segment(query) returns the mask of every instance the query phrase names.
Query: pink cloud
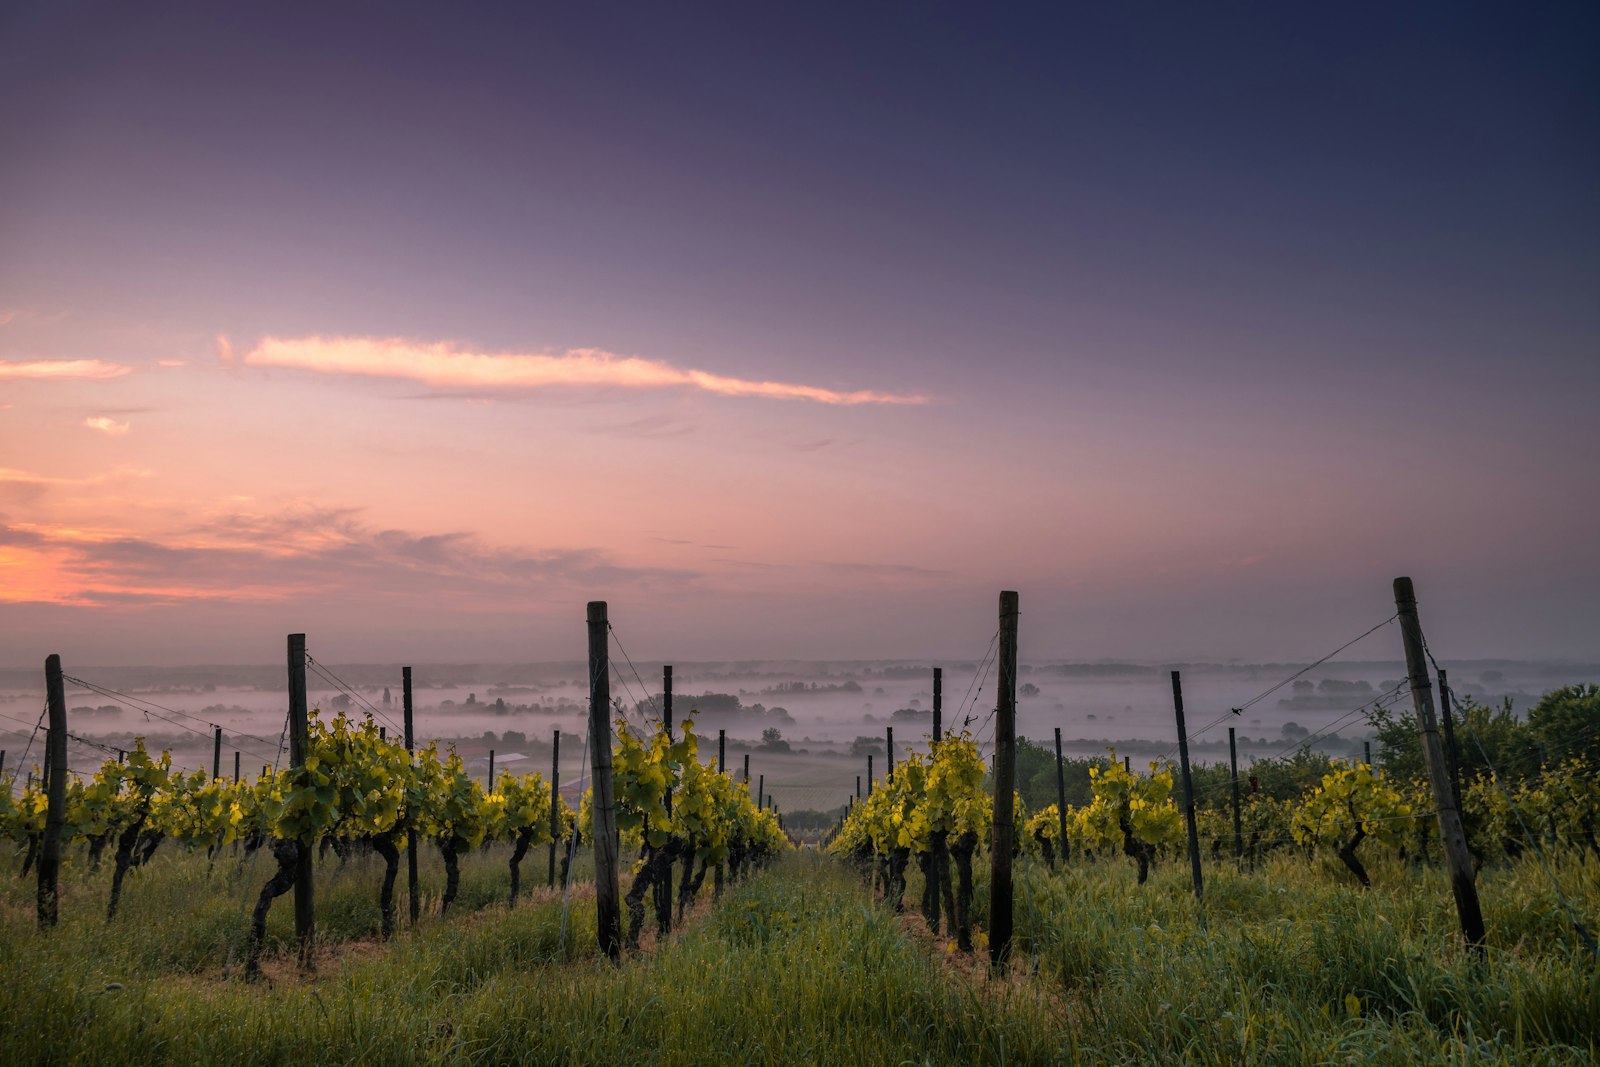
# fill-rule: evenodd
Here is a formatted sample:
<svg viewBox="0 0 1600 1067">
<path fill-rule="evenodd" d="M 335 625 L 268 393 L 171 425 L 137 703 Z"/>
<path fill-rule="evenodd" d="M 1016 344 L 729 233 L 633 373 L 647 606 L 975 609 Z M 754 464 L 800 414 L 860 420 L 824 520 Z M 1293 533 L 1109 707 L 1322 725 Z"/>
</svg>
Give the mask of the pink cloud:
<svg viewBox="0 0 1600 1067">
<path fill-rule="evenodd" d="M 131 372 L 133 368 L 127 365 L 92 359 L 72 360 L 10 361 L 0 359 L 0 380 L 13 379 L 56 380 L 109 380 L 119 378 Z"/>
<path fill-rule="evenodd" d="M 804 400 L 835 405 L 927 403 L 925 396 L 861 390 L 841 391 L 803 384 L 736 378 L 694 369 L 682 369 L 661 361 L 618 355 L 598 349 L 572 349 L 560 354 L 472 352 L 449 343 L 420 343 L 398 338 L 322 337 L 287 339 L 264 337 L 243 360 L 250 365 L 308 370 L 321 373 L 407 379 L 438 387 L 532 389 L 559 386 L 579 386 L 642 389 L 688 387 L 720 395 Z"/>
<path fill-rule="evenodd" d="M 129 431 L 131 424 L 126 421 L 119 421 L 103 416 L 91 416 L 84 419 L 84 426 L 111 436 L 120 436 L 125 434 Z"/>
</svg>

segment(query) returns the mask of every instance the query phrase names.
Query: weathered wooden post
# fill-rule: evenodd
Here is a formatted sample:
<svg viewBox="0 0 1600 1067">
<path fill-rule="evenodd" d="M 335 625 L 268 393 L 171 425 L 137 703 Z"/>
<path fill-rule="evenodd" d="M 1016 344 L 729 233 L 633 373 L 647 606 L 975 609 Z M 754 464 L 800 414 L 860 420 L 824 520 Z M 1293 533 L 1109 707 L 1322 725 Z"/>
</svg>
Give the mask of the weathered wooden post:
<svg viewBox="0 0 1600 1067">
<path fill-rule="evenodd" d="M 1066 816 L 1066 805 L 1064 775 L 1064 763 L 1062 750 L 1061 729 L 1057 726 L 1054 730 L 1054 737 L 1056 761 L 1056 773 L 1058 789 L 1059 847 L 1063 866 L 1065 866 L 1068 856 L 1068 842 Z"/>
<path fill-rule="evenodd" d="M 1125 755 L 1124 760 L 1124 768 L 1126 773 L 1131 773 L 1131 758 Z"/>
<path fill-rule="evenodd" d="M 46 817 L 38 861 L 37 880 L 37 921 L 41 929 L 57 925 L 59 914 L 59 877 L 62 833 L 66 811 L 66 764 L 67 720 L 63 675 L 59 654 L 49 654 L 45 667 L 49 727 L 45 744 L 45 758 L 47 805 Z"/>
<path fill-rule="evenodd" d="M 764 773 L 758 776 L 758 788 L 757 809 L 760 810 L 764 808 L 765 795 L 764 790 Z"/>
<path fill-rule="evenodd" d="M 1231 772 L 1231 791 L 1234 837 L 1234 848 L 1236 860 L 1242 859 L 1243 847 L 1241 808 L 1235 728 L 1229 727 L 1230 768 Z"/>
<path fill-rule="evenodd" d="M 872 794 L 874 784 L 873 753 L 867 753 L 867 795 L 869 799 Z"/>
<path fill-rule="evenodd" d="M 419 872 L 418 864 L 417 832 L 412 820 L 414 813 L 408 812 L 407 849 L 407 877 L 409 920 L 413 927 L 417 924 L 420 914 Z M 412 677 L 412 667 L 404 666 L 402 670 L 402 698 L 404 743 L 409 756 L 414 765 L 414 711 Z"/>
<path fill-rule="evenodd" d="M 933 707 L 932 740 L 935 745 L 941 740 L 942 720 L 942 668 L 936 667 L 933 670 Z"/>
<path fill-rule="evenodd" d="M 673 892 L 672 888 L 674 861 L 669 861 L 661 869 L 655 901 L 659 927 L 663 933 L 670 933 Z M 663 665 L 663 726 L 669 745 L 672 741 L 673 723 L 673 665 Z M 669 784 L 665 792 L 665 810 L 670 819 L 673 813 L 673 791 Z"/>
<path fill-rule="evenodd" d="M 1009 958 L 1013 929 L 1012 855 L 1014 842 L 1015 739 L 1015 707 L 1019 598 L 1015 591 L 1002 591 L 999 600 L 998 682 L 995 731 L 993 817 L 991 849 L 990 946 L 990 966 L 999 969 Z"/>
<path fill-rule="evenodd" d="M 1193 887 L 1197 900 L 1202 899 L 1203 885 L 1196 817 L 1181 688 L 1180 672 L 1175 670 L 1171 672 L 1171 679 L 1178 736 L 1182 779 L 1184 790 L 1184 803 L 1189 855 L 1191 862 Z"/>
<path fill-rule="evenodd" d="M 886 771 L 885 778 L 886 782 L 892 780 L 894 768 L 894 742 L 893 729 L 890 725 L 886 730 Z"/>
<path fill-rule="evenodd" d="M 233 781 L 236 785 L 240 779 L 241 763 L 241 751 L 235 750 Z"/>
<path fill-rule="evenodd" d="M 213 772 L 212 779 L 215 780 L 221 777 L 220 769 L 221 765 L 222 733 L 222 728 L 218 725 L 214 730 Z"/>
<path fill-rule="evenodd" d="M 862 780 L 859 774 L 856 777 L 856 788 L 853 800 L 860 800 L 862 795 Z"/>
<path fill-rule="evenodd" d="M 1372 767 L 1372 758 L 1370 741 L 1363 741 L 1364 757 L 1365 764 L 1370 768 Z"/>
<path fill-rule="evenodd" d="M 287 635 L 287 659 L 290 731 L 290 763 L 292 768 L 302 767 L 308 754 L 309 738 L 307 711 L 305 633 Z M 296 844 L 297 856 L 296 877 L 294 889 L 296 933 L 301 966 L 308 969 L 313 965 L 314 908 L 313 849 L 302 840 Z"/>
<path fill-rule="evenodd" d="M 619 957 L 621 946 L 620 905 L 618 882 L 618 849 L 612 776 L 612 736 L 609 718 L 610 706 L 607 603 L 599 600 L 588 604 L 587 613 L 591 693 L 589 721 L 593 799 L 591 840 L 594 850 L 599 948 L 614 962 Z"/>
<path fill-rule="evenodd" d="M 1453 696 L 1448 685 L 1447 671 L 1441 667 L 1437 672 L 1445 747 L 1453 794 L 1458 812 L 1461 808 L 1460 760 L 1455 737 L 1453 706 Z"/>
<path fill-rule="evenodd" d="M 560 775 L 559 762 L 560 730 L 555 728 L 553 735 L 551 783 L 551 792 L 550 841 L 548 863 L 548 886 L 553 888 L 555 884 L 556 856 L 560 834 L 560 819 L 559 814 L 560 798 L 559 789 Z"/>
<path fill-rule="evenodd" d="M 1413 585 L 1410 577 L 1397 577 L 1393 584 L 1419 732 L 1460 924 L 1465 940 L 1474 951 L 1482 953 L 1485 929 L 1475 885 L 1475 877 L 1460 817 L 1453 794 L 1435 717 L 1424 643 Z"/>
<path fill-rule="evenodd" d="M 495 750 L 490 748 L 488 758 L 488 769 L 485 787 L 485 793 L 489 793 L 493 792 L 495 775 Z"/>
</svg>

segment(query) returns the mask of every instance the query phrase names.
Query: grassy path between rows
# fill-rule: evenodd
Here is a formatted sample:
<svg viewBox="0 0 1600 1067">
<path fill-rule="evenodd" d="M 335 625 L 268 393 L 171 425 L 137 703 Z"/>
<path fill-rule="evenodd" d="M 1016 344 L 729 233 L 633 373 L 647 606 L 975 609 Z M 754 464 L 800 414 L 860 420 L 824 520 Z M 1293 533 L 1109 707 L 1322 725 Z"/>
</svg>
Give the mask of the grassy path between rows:
<svg viewBox="0 0 1600 1067">
<path fill-rule="evenodd" d="M 164 942 L 146 929 L 120 934 L 87 917 L 40 939 L 11 912 L 0 936 L 0 1059 L 27 1064 L 405 1064 L 853 1064 L 1047 1062 L 1059 1056 L 1061 1022 L 1038 995 L 1004 995 L 970 982 L 902 932 L 900 920 L 872 902 L 850 872 L 813 854 L 791 856 L 700 914 L 666 943 L 617 967 L 593 956 L 593 903 L 574 901 L 565 943 L 583 945 L 581 958 L 563 959 L 560 902 L 548 898 L 511 911 L 498 907 L 400 936 L 390 945 L 352 941 L 324 960 L 315 979 L 303 979 L 281 962 L 265 987 L 222 978 L 214 967 L 185 975 L 149 957 Z"/>
<path fill-rule="evenodd" d="M 1443 895 L 1432 873 L 1408 887 L 1404 869 L 1384 872 L 1394 888 L 1361 893 L 1298 863 L 1258 875 L 1217 874 L 1202 918 L 1176 866 L 1140 889 L 1119 865 L 1048 874 L 1036 863 L 1020 871 L 1017 958 L 1004 978 L 928 936 L 919 918 L 893 915 L 845 865 L 803 850 L 699 909 L 670 939 L 614 966 L 595 955 L 593 898 L 583 891 L 564 916 L 560 898 L 541 888 L 515 910 L 503 905 L 503 858 L 485 853 L 468 858 L 461 906 L 383 944 L 374 939 L 376 866 L 366 862 L 328 871 L 319 890 L 319 929 L 327 940 L 315 977 L 300 976 L 288 960 L 289 898 L 273 911 L 271 982 L 252 986 L 222 972 L 257 873 L 206 875 L 203 856 L 175 854 L 159 860 L 129 895 L 126 913 L 109 929 L 101 916 L 104 874 L 71 885 L 59 928 L 43 938 L 32 927 L 31 881 L 0 868 L 0 1062 L 24 1064 L 503 1064 L 988 1064 L 1011 1063 L 1272 1064 L 1593 1063 L 1600 1017 L 1600 967 L 1572 949 L 1552 904 L 1513 878 L 1489 886 L 1497 945 L 1484 967 L 1458 949 Z M 1567 869 L 1568 893 L 1587 907 L 1600 897 L 1600 866 Z"/>
</svg>

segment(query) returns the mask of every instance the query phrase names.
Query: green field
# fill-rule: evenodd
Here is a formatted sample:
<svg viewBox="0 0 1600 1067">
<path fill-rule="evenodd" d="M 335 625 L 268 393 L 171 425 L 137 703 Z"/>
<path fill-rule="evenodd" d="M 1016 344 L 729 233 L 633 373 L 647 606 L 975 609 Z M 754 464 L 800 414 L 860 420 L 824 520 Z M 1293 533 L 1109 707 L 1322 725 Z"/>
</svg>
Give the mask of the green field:
<svg viewBox="0 0 1600 1067">
<path fill-rule="evenodd" d="M 1388 859 L 1372 864 L 1374 888 L 1363 893 L 1328 862 L 1280 854 L 1254 874 L 1209 866 L 1205 908 L 1196 908 L 1183 863 L 1163 863 L 1143 888 L 1122 860 L 1049 873 L 1038 860 L 1023 860 L 1016 890 L 1017 939 L 1011 967 L 1000 975 L 929 935 L 921 920 L 873 899 L 852 868 L 804 849 L 711 902 L 704 899 L 680 930 L 614 966 L 596 953 L 593 896 L 580 884 L 567 905 L 544 885 L 544 853 L 528 858 L 536 890 L 511 911 L 505 906 L 505 847 L 467 857 L 460 896 L 447 917 L 435 915 L 443 876 L 435 855 L 423 859 L 424 919 L 386 944 L 377 940 L 379 862 L 328 858 L 318 871 L 319 948 L 315 975 L 300 974 L 289 950 L 293 914 L 288 895 L 272 910 L 266 983 L 245 983 L 236 968 L 248 908 L 271 863 L 226 855 L 209 875 L 204 855 L 166 848 L 130 878 L 115 926 L 103 920 L 108 871 L 88 875 L 80 848 L 68 851 L 59 928 L 43 935 L 34 928 L 33 881 L 9 853 L 0 863 L 0 1051 L 20 1064 L 592 1063 L 889 1064 L 944 1063 L 1591 1063 L 1600 1047 L 1600 968 L 1575 939 L 1550 884 L 1533 860 L 1485 870 L 1480 880 L 1491 944 L 1481 963 L 1461 947 L 1443 874 Z M 1593 924 L 1600 915 L 1600 863 L 1569 858 L 1555 870 L 1567 899 Z M 988 899 L 981 864 L 976 913 L 981 927 Z"/>
</svg>

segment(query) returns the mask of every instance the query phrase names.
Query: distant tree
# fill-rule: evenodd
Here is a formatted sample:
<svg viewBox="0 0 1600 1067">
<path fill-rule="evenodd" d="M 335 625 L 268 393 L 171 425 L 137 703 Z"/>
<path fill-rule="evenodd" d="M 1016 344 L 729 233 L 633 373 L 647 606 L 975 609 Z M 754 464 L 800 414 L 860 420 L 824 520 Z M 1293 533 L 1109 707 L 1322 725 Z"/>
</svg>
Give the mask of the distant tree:
<svg viewBox="0 0 1600 1067">
<path fill-rule="evenodd" d="M 868 755 L 881 756 L 886 755 L 886 742 L 884 738 L 871 736 L 858 736 L 851 744 L 851 756 L 858 759 L 864 758 Z"/>
<path fill-rule="evenodd" d="M 1492 769 L 1509 781 L 1518 781 L 1539 771 L 1539 742 L 1531 723 L 1519 719 L 1509 697 L 1496 707 L 1457 698 L 1453 704 L 1460 774 L 1463 782 Z M 1378 762 L 1386 775 L 1404 779 L 1423 779 L 1426 775 L 1412 702 L 1404 701 L 1392 708 L 1375 708 L 1366 715 L 1375 732 L 1380 751 Z M 1436 709 L 1436 716 L 1442 719 L 1442 709 Z"/>
<path fill-rule="evenodd" d="M 1252 761 L 1247 775 L 1251 791 L 1257 791 L 1273 799 L 1284 800 L 1298 799 L 1315 786 L 1332 770 L 1332 759 L 1326 755 L 1302 746 L 1291 755 L 1274 759 L 1257 759 Z"/>
<path fill-rule="evenodd" d="M 1031 683 L 1024 683 L 1019 690 L 1019 696 L 1026 698 L 1032 698 L 1040 695 L 1040 691 L 1038 687 Z"/>
<path fill-rule="evenodd" d="M 775 727 L 768 727 L 762 730 L 762 740 L 759 746 L 760 750 L 770 752 L 790 752 L 790 743 L 783 738 L 779 729 Z"/>
<path fill-rule="evenodd" d="M 1017 743 L 1015 768 L 1018 791 L 1029 811 L 1037 811 L 1057 802 L 1056 764 L 1053 743 L 1048 747 L 1019 736 Z M 1092 802 L 1090 767 L 1108 765 L 1106 758 L 1084 759 L 1068 757 L 1063 759 L 1063 773 L 1068 804 L 1078 806 Z"/>
<path fill-rule="evenodd" d="M 1576 684 L 1548 692 L 1528 714 L 1528 727 L 1534 741 L 1544 747 L 1547 763 L 1553 765 L 1574 757 L 1586 759 L 1592 769 L 1600 766 L 1600 687 L 1593 684 Z"/>
</svg>

